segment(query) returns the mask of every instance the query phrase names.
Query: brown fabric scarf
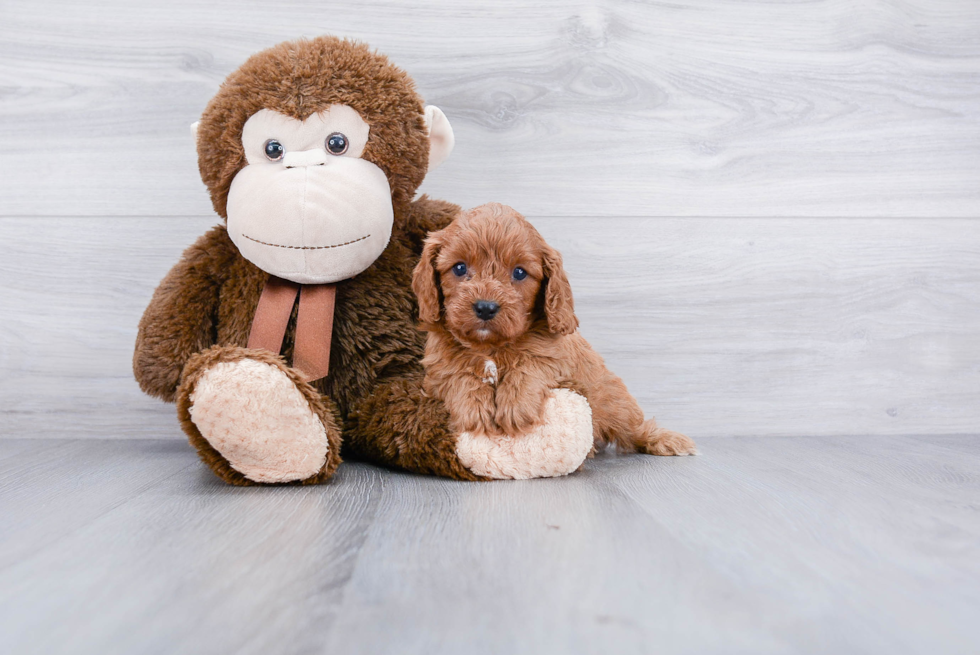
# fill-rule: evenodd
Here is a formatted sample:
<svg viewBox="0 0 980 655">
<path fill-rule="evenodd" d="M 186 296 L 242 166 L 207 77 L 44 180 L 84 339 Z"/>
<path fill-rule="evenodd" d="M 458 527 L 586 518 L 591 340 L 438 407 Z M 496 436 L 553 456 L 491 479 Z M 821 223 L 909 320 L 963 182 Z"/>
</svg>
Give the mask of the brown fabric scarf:
<svg viewBox="0 0 980 655">
<path fill-rule="evenodd" d="M 262 292 L 253 320 L 248 341 L 248 348 L 262 348 L 279 355 L 294 303 L 298 293 L 299 301 L 292 366 L 301 371 L 309 382 L 323 378 L 328 374 L 336 289 L 336 284 L 303 285 L 270 275 Z"/>
</svg>

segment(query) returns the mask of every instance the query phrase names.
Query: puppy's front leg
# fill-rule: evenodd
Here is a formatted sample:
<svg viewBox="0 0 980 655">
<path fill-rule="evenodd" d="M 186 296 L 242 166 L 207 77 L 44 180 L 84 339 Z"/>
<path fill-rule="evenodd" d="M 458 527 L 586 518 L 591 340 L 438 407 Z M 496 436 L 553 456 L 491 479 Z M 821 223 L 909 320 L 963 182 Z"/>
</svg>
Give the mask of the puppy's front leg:
<svg viewBox="0 0 980 655">
<path fill-rule="evenodd" d="M 548 397 L 549 388 L 544 380 L 544 376 L 540 375 L 533 368 L 528 367 L 517 370 L 510 370 L 501 379 L 495 395 L 496 407 L 495 420 L 497 424 L 507 435 L 516 436 L 527 432 L 542 421 L 545 403 Z"/>
<path fill-rule="evenodd" d="M 458 432 L 468 432 L 482 434 L 497 434 L 499 430 L 495 422 L 495 408 L 493 387 L 481 379 L 471 375 L 453 377 L 444 381 L 435 391 L 435 395 L 442 399 L 451 417 L 451 426 Z"/>
</svg>

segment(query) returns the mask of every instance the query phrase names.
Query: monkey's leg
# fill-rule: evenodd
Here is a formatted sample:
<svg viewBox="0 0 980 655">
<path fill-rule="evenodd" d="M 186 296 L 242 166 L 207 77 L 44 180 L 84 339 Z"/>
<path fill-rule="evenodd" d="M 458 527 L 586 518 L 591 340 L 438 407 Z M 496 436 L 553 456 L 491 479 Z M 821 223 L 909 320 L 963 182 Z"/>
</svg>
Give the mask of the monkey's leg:
<svg viewBox="0 0 980 655">
<path fill-rule="evenodd" d="M 265 351 L 231 346 L 216 346 L 192 356 L 185 367 L 177 396 L 178 415 L 183 428 L 204 462 L 225 482 L 238 485 L 288 483 L 316 484 L 329 480 L 339 464 L 341 437 L 334 418 L 335 410 L 330 400 L 323 397 L 278 357 Z"/>
<path fill-rule="evenodd" d="M 457 437 L 449 427 L 449 414 L 442 402 L 425 394 L 422 388 L 423 373 L 419 369 L 403 376 L 379 380 L 371 394 L 350 414 L 344 444 L 351 454 L 385 465 L 425 474 L 437 475 L 463 480 L 479 480 L 486 479 L 473 473 L 460 462 L 456 452 Z"/>
</svg>

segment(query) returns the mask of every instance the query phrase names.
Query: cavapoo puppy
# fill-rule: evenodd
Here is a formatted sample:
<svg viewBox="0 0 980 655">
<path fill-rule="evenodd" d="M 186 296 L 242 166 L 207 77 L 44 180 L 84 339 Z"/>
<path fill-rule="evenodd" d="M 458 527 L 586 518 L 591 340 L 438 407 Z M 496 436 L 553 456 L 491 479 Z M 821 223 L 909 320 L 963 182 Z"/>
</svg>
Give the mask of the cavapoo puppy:
<svg viewBox="0 0 980 655">
<path fill-rule="evenodd" d="M 643 413 L 621 379 L 607 369 L 602 359 L 578 332 L 572 294 L 560 257 L 525 218 L 508 206 L 492 203 L 461 213 L 447 228 L 429 235 L 412 280 L 418 300 L 422 326 L 428 333 L 424 361 L 426 392 L 444 401 L 457 432 L 518 436 L 540 423 L 546 401 L 554 388 L 571 389 L 585 397 L 591 407 L 595 448 L 614 443 L 620 451 L 664 455 L 687 455 L 696 453 L 694 442 L 682 434 L 657 427 L 653 419 L 644 420 Z"/>
</svg>

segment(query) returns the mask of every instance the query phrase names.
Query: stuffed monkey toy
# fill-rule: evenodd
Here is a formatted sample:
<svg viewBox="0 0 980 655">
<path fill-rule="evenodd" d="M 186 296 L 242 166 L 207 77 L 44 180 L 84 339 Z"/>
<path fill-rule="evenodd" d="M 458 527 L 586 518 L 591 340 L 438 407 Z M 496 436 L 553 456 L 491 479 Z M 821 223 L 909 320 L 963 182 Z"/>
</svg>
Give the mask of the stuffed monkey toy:
<svg viewBox="0 0 980 655">
<path fill-rule="evenodd" d="M 447 158 L 454 144 L 452 129 L 440 109 L 424 106 L 407 74 L 364 45 L 330 37 L 284 43 L 253 56 L 227 78 L 205 110 L 196 130 L 200 172 L 217 214 L 225 220 L 193 244 L 158 286 L 141 320 L 134 355 L 134 375 L 144 392 L 176 404 L 181 425 L 206 466 L 230 484 L 322 483 L 333 475 L 344 454 L 407 470 L 468 480 L 482 479 L 461 462 L 444 405 L 422 392 L 424 333 L 416 327 L 417 307 L 410 282 L 427 233 L 445 227 L 459 210 L 457 205 L 424 197 L 413 199 L 424 175 Z"/>
</svg>

